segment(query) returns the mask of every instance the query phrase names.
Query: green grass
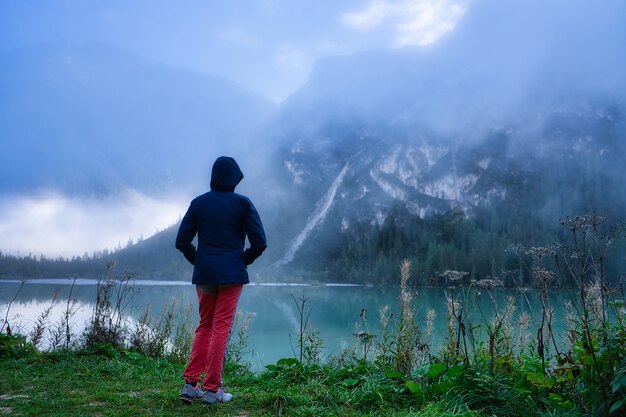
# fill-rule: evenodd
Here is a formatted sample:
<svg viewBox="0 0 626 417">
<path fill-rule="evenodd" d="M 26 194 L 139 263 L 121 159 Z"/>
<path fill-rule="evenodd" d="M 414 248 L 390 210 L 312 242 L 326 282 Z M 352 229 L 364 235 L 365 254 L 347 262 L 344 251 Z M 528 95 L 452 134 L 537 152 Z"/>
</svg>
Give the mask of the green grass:
<svg viewBox="0 0 626 417">
<path fill-rule="evenodd" d="M 448 416 L 481 416 L 478 412 L 459 406 L 453 407 L 442 401 L 419 403 L 401 382 L 388 379 L 367 369 L 339 369 L 331 367 L 304 368 L 293 360 L 282 361 L 257 375 L 230 366 L 225 381 L 228 390 L 236 396 L 232 403 L 204 407 L 198 402 L 192 405 L 185 405 L 177 398 L 182 381 L 181 374 L 184 365 L 170 360 L 150 358 L 136 353 L 104 349 L 96 352 L 40 353 L 17 359 L 0 358 L 0 414 L 15 416 L 188 416 L 205 415 L 236 416 L 417 416 L 421 417 Z"/>
</svg>

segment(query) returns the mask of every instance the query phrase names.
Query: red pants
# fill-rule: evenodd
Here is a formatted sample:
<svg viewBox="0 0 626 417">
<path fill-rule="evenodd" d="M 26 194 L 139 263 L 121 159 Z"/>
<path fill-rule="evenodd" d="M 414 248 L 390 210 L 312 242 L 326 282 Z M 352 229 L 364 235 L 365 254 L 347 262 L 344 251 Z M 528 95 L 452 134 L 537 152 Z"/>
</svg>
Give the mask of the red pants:
<svg viewBox="0 0 626 417">
<path fill-rule="evenodd" d="M 187 383 L 195 384 L 200 380 L 200 376 L 204 373 L 203 389 L 215 392 L 220 388 L 224 362 L 224 358 L 235 311 L 244 284 L 233 284 L 235 285 L 205 286 L 196 286 L 196 291 L 198 296 L 200 321 L 195 331 L 189 362 L 183 374 Z"/>
</svg>

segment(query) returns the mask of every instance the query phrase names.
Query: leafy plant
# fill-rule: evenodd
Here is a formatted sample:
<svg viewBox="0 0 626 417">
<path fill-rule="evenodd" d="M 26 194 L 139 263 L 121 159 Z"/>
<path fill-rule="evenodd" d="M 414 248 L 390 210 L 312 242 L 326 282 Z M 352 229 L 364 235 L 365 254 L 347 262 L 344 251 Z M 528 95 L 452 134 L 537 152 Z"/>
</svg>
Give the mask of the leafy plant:
<svg viewBox="0 0 626 417">
<path fill-rule="evenodd" d="M 37 352 L 36 347 L 27 341 L 25 336 L 19 335 L 9 335 L 0 333 L 0 358 L 8 357 L 9 358 L 17 359 L 29 356 Z"/>
</svg>

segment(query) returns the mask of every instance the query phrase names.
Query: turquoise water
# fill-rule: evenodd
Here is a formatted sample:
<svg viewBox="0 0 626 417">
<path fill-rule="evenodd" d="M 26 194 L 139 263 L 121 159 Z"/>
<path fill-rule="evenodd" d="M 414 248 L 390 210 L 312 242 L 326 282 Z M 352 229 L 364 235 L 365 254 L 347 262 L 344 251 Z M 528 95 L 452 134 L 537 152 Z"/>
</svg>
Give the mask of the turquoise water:
<svg viewBox="0 0 626 417">
<path fill-rule="evenodd" d="M 355 327 L 375 333 L 379 330 L 379 311 L 382 306 L 389 305 L 389 312 L 398 315 L 399 287 L 385 287 L 333 285 L 294 285 L 276 283 L 272 284 L 246 285 L 238 306 L 238 311 L 254 314 L 249 329 L 249 351 L 247 359 L 257 368 L 281 358 L 296 356 L 296 341 L 301 319 L 294 299 L 307 298 L 306 312 L 310 311 L 308 325 L 318 330 L 325 343 L 324 355 L 336 354 L 355 345 Z M 80 279 L 72 289 L 72 280 L 30 280 L 19 290 L 21 283 L 17 281 L 0 281 L 0 321 L 7 317 L 11 326 L 25 333 L 31 330 L 38 316 L 48 307 L 53 306 L 50 323 L 57 321 L 66 307 L 69 296 L 76 304 L 76 312 L 71 321 L 73 333 L 79 334 L 90 317 L 96 293 L 96 280 Z M 430 341 L 435 347 L 444 342 L 447 335 L 447 310 L 446 295 L 465 299 L 468 325 L 482 325 L 493 317 L 493 303 L 485 290 L 473 290 L 462 292 L 458 289 L 430 288 L 416 288 L 414 302 L 418 326 L 425 329 L 427 311 L 435 311 L 434 330 Z M 175 304 L 179 310 L 191 309 L 190 316 L 180 315 L 181 320 L 187 320 L 192 328 L 197 321 L 195 288 L 187 282 L 138 280 L 134 282 L 128 304 L 124 311 L 131 321 L 142 315 L 149 306 L 152 315 L 158 317 L 165 307 Z M 528 335 L 533 338 L 541 320 L 540 298 L 535 290 L 518 291 L 502 289 L 491 291 L 498 309 L 504 307 L 507 297 L 514 296 L 516 308 L 511 324 L 515 334 L 518 328 L 517 319 L 522 312 L 527 312 L 531 319 Z M 550 301 L 555 315 L 553 327 L 557 335 L 564 334 L 564 306 L 569 297 L 565 291 L 553 291 Z M 7 314 L 7 306 L 16 297 Z M 365 309 L 365 319 L 360 315 Z"/>
</svg>

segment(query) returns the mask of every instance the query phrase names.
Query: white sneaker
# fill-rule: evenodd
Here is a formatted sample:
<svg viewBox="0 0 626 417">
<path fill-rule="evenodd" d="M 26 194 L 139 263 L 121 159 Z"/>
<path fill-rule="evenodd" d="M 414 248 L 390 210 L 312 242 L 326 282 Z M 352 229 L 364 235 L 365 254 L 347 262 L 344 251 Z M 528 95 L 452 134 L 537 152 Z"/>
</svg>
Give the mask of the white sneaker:
<svg viewBox="0 0 626 417">
<path fill-rule="evenodd" d="M 209 391 L 204 391 L 203 400 L 202 405 L 210 405 L 218 403 L 224 403 L 229 402 L 233 400 L 233 395 L 229 393 L 224 392 L 221 386 L 216 393 Z"/>
</svg>

